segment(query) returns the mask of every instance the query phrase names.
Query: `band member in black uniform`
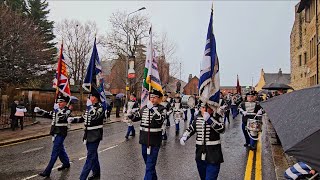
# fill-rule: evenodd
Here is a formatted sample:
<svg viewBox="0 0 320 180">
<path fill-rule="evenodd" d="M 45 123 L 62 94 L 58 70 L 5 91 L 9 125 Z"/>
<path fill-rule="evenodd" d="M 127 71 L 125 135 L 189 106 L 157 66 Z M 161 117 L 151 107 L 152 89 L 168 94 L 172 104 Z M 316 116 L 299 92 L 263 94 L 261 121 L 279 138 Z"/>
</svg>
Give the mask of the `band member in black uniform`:
<svg viewBox="0 0 320 180">
<path fill-rule="evenodd" d="M 251 135 L 251 138 L 249 135 L 246 127 L 248 119 L 257 119 L 261 120 L 262 118 L 262 108 L 256 100 L 256 92 L 254 91 L 252 91 L 246 94 L 246 96 L 247 102 L 242 102 L 240 105 L 239 110 L 242 115 L 242 130 L 245 137 L 245 142 L 244 146 L 247 147 L 248 147 L 252 150 L 255 150 L 256 148 L 256 140 L 253 140 L 257 138 L 258 138 L 256 134 Z"/>
<path fill-rule="evenodd" d="M 135 94 L 131 94 L 130 97 L 130 101 L 124 106 L 124 110 L 123 111 L 125 116 L 125 120 L 127 121 L 128 128 L 127 132 L 125 136 L 126 139 L 128 139 L 129 135 L 134 137 L 135 135 L 135 131 L 132 120 L 127 117 L 134 113 L 138 111 L 139 109 L 139 104 L 136 100 L 136 96 Z"/>
<path fill-rule="evenodd" d="M 207 179 L 217 180 L 220 169 L 220 164 L 223 163 L 223 155 L 221 149 L 220 133 L 224 133 L 224 124 L 219 121 L 222 113 L 222 109 L 215 107 L 210 107 L 204 103 L 201 104 L 200 112 L 197 119 L 193 122 L 185 132 L 180 140 L 181 145 L 185 145 L 185 143 L 190 137 L 196 133 L 196 158 L 195 158 L 197 165 L 198 170 L 201 180 L 209 180 Z"/>
<path fill-rule="evenodd" d="M 87 108 L 85 113 L 82 118 L 84 119 L 85 130 L 83 140 L 86 145 L 87 149 L 87 156 L 86 161 L 83 168 L 80 176 L 80 180 L 86 180 L 90 172 L 91 170 L 92 172 L 92 176 L 87 179 L 95 179 L 100 177 L 101 173 L 99 161 L 98 156 L 98 148 L 103 136 L 103 123 L 105 112 L 105 110 L 102 105 L 100 101 L 100 96 L 98 92 L 94 91 L 93 91 L 91 97 L 90 95 L 90 99 L 87 99 Z"/>
<path fill-rule="evenodd" d="M 170 103 L 167 98 L 168 98 L 168 96 L 166 93 L 163 97 L 161 104 L 163 106 L 166 108 L 167 113 L 165 117 L 166 119 L 163 124 L 162 129 L 163 129 L 162 133 L 163 137 L 163 140 L 167 140 L 166 125 L 167 127 L 168 122 L 170 127 L 170 117 L 169 117 L 172 112 Z"/>
<path fill-rule="evenodd" d="M 161 92 L 153 89 L 150 93 L 150 102 L 145 106 L 137 113 L 131 116 L 133 121 L 141 121 L 140 128 L 140 135 L 139 142 L 142 146 L 142 154 L 146 167 L 145 175 L 144 180 L 152 180 L 157 179 L 156 168 L 155 168 L 160 147 L 162 140 L 162 126 L 165 119 L 166 113 L 166 108 L 161 105 L 160 104 L 162 100 L 162 96 L 163 96 Z"/>
<path fill-rule="evenodd" d="M 34 108 L 34 112 L 35 112 L 46 118 L 48 118 L 52 119 L 52 124 L 50 132 L 50 135 L 52 135 L 53 142 L 53 146 L 51 156 L 51 158 L 48 165 L 45 170 L 41 173 L 39 175 L 43 177 L 49 177 L 51 173 L 53 167 L 58 157 L 62 163 L 62 166 L 58 168 L 58 171 L 60 171 L 70 167 L 70 164 L 69 159 L 64 147 L 64 141 L 67 135 L 68 123 L 68 118 L 71 114 L 71 110 L 66 106 L 68 101 L 69 101 L 69 97 L 66 97 L 61 95 L 57 98 L 57 102 L 58 103 L 54 104 L 54 110 L 49 112 L 46 111 L 37 107 Z"/>
</svg>

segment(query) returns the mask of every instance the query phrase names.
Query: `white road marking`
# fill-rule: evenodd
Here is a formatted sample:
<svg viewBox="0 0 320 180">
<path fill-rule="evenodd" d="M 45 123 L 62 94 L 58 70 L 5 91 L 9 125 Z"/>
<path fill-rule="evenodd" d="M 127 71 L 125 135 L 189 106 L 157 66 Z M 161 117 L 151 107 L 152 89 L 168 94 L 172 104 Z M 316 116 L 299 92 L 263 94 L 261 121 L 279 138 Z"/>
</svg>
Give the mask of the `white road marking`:
<svg viewBox="0 0 320 180">
<path fill-rule="evenodd" d="M 35 151 L 45 148 L 43 147 L 38 147 L 40 148 L 36 148 L 30 149 L 26 151 L 22 152 L 22 154 L 23 154 Z"/>
<path fill-rule="evenodd" d="M 31 179 L 38 176 L 39 175 L 34 175 L 27 177 L 21 180 L 26 180 Z"/>
<path fill-rule="evenodd" d="M 21 180 L 26 180 L 34 178 L 40 175 L 36 174 L 31 176 L 30 176 L 23 179 Z M 52 170 L 58 169 L 61 165 L 57 165 L 59 166 L 54 167 Z M 70 162 L 71 165 L 73 162 Z"/>
<path fill-rule="evenodd" d="M 119 145 L 116 145 L 109 147 L 105 149 L 98 152 L 99 153 L 112 149 L 118 146 Z M 86 159 L 87 156 L 86 156 L 79 158 L 79 161 L 85 159 Z"/>
</svg>

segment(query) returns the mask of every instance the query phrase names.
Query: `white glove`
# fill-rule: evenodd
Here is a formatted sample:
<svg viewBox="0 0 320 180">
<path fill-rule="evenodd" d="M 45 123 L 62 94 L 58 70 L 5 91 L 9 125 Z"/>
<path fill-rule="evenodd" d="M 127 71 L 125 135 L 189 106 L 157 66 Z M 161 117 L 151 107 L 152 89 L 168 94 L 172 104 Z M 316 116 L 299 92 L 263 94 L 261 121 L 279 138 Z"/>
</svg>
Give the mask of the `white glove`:
<svg viewBox="0 0 320 180">
<path fill-rule="evenodd" d="M 221 117 L 224 113 L 224 109 L 221 107 L 217 109 L 217 114 L 221 115 Z"/>
<path fill-rule="evenodd" d="M 92 103 L 90 99 L 88 97 L 86 104 L 86 106 L 92 106 Z"/>
<path fill-rule="evenodd" d="M 247 111 L 243 111 L 242 113 L 244 117 L 245 116 L 247 115 Z"/>
<path fill-rule="evenodd" d="M 204 113 L 203 117 L 206 122 L 210 117 L 210 114 L 208 112 L 204 112 Z"/>
<path fill-rule="evenodd" d="M 257 113 L 256 115 L 258 116 L 263 114 L 263 110 L 261 108 Z"/>
<path fill-rule="evenodd" d="M 56 102 L 54 105 L 54 109 L 56 112 L 59 108 L 59 106 Z"/>
<path fill-rule="evenodd" d="M 72 123 L 74 121 L 74 117 L 70 117 L 67 119 L 68 123 Z"/>
<path fill-rule="evenodd" d="M 147 107 L 148 109 L 152 109 L 153 108 L 153 104 L 149 101 L 148 100 Z"/>
<path fill-rule="evenodd" d="M 199 110 L 197 108 L 195 111 L 195 114 L 193 115 L 197 116 L 199 114 Z"/>
<path fill-rule="evenodd" d="M 187 141 L 187 137 L 186 136 L 182 136 L 180 140 L 180 144 L 184 146 L 186 141 Z"/>
<path fill-rule="evenodd" d="M 35 113 L 39 112 L 41 109 L 39 107 L 35 107 L 34 110 Z"/>
</svg>

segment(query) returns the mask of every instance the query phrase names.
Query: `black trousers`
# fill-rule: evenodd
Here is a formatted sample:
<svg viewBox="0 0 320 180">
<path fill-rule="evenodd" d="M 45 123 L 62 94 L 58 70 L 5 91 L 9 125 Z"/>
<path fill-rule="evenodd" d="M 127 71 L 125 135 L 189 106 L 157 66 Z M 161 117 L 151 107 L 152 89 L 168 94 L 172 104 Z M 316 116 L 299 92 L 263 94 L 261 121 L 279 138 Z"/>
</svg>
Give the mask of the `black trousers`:
<svg viewBox="0 0 320 180">
<path fill-rule="evenodd" d="M 116 107 L 116 117 L 120 117 L 120 107 Z"/>
<path fill-rule="evenodd" d="M 18 127 L 18 121 L 20 121 L 20 126 L 22 131 L 23 127 L 23 117 L 18 116 L 14 116 L 12 119 L 11 126 L 12 130 L 15 130 L 16 127 Z"/>
</svg>

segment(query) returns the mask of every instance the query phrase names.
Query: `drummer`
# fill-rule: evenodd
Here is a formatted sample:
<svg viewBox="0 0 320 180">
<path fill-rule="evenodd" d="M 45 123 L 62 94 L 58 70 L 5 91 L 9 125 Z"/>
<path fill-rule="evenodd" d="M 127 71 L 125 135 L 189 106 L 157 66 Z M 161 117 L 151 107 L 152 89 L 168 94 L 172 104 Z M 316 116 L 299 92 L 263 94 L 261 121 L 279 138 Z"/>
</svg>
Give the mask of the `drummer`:
<svg viewBox="0 0 320 180">
<path fill-rule="evenodd" d="M 259 137 L 258 136 L 253 134 L 251 137 L 250 137 L 246 128 L 248 119 L 260 119 L 261 121 L 262 117 L 261 115 L 262 113 L 262 109 L 258 102 L 256 102 L 256 95 L 257 95 L 256 91 L 252 91 L 246 94 L 246 96 L 247 102 L 242 102 L 239 107 L 239 110 L 242 115 L 242 130 L 245 138 L 245 142 L 244 146 L 250 148 L 250 150 L 255 150 L 256 148 L 256 140 L 253 140 Z"/>
</svg>

